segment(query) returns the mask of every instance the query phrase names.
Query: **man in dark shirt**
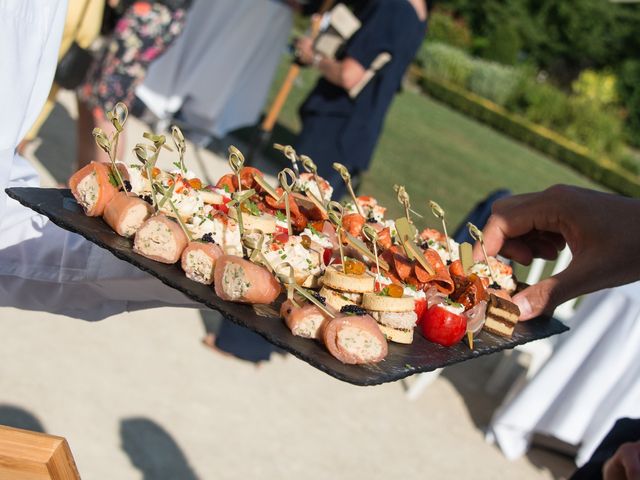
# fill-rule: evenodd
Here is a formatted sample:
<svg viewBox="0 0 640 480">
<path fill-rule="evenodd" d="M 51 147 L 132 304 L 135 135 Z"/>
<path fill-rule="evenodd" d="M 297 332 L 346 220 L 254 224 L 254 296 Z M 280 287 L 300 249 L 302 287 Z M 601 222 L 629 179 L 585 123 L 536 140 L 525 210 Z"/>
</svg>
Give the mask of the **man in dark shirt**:
<svg viewBox="0 0 640 480">
<path fill-rule="evenodd" d="M 334 197 L 338 199 L 345 190 L 339 175 L 332 168 L 333 162 L 340 162 L 347 166 L 353 175 L 358 175 L 367 169 L 384 122 L 384 118 L 394 95 L 399 89 L 405 72 L 422 42 L 426 31 L 427 8 L 425 0 L 371 0 L 359 13 L 362 26 L 347 43 L 342 54 L 335 60 L 313 53 L 311 39 L 305 37 L 297 42 L 297 48 L 301 62 L 318 68 L 322 76 L 300 109 L 303 127 L 295 148 L 299 153 L 310 156 L 318 166 L 319 174 L 330 182 L 336 189 Z M 348 91 L 359 83 L 376 57 L 383 52 L 391 54 L 391 60 L 378 71 L 355 98 L 350 98 Z"/>
</svg>

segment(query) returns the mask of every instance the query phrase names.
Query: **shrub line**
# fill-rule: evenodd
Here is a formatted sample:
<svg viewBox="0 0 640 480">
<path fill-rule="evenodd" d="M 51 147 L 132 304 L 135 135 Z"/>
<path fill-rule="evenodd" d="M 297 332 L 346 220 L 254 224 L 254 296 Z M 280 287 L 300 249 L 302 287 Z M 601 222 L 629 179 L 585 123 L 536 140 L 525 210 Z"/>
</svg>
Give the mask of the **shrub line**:
<svg viewBox="0 0 640 480">
<path fill-rule="evenodd" d="M 622 168 L 606 156 L 596 157 L 585 147 L 543 126 L 536 124 L 508 111 L 497 104 L 449 82 L 431 77 L 416 66 L 412 66 L 410 74 L 418 78 L 423 92 L 470 116 L 487 124 L 501 132 L 549 155 L 604 186 L 624 195 L 640 197 L 640 179 L 632 173 Z"/>
</svg>

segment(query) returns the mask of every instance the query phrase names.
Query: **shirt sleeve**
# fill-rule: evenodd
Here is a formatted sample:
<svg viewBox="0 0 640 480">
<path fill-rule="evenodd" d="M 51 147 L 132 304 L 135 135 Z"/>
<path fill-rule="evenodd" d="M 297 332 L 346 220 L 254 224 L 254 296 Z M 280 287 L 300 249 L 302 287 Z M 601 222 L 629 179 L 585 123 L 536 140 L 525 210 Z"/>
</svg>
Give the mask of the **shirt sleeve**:
<svg viewBox="0 0 640 480">
<path fill-rule="evenodd" d="M 357 31 L 349 42 L 345 50 L 345 56 L 350 57 L 357 61 L 366 69 L 380 53 L 392 51 L 393 34 L 388 16 L 389 8 L 384 6 L 381 2 L 376 2 L 375 6 L 363 16 L 361 28 Z"/>
</svg>

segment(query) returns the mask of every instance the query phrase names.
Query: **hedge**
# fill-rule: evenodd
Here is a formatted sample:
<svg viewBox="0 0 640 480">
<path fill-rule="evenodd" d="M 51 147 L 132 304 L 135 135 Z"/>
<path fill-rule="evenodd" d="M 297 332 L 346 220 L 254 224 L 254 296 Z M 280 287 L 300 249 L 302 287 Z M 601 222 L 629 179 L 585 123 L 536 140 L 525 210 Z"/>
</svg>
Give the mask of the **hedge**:
<svg viewBox="0 0 640 480">
<path fill-rule="evenodd" d="M 411 73 L 419 78 L 423 90 L 431 96 L 491 126 L 496 129 L 553 157 L 604 186 L 624 195 L 640 197 L 640 177 L 624 169 L 607 157 L 594 157 L 588 149 L 544 127 L 532 123 L 517 115 L 511 114 L 501 106 L 450 83 L 429 77 L 418 68 L 413 68 Z"/>
</svg>

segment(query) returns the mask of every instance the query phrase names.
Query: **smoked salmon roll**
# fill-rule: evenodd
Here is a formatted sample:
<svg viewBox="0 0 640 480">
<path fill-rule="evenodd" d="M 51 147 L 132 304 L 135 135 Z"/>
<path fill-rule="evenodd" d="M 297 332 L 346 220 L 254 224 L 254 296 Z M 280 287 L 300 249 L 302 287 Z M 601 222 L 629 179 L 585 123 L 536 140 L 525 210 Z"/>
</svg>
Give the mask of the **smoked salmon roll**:
<svg viewBox="0 0 640 480">
<path fill-rule="evenodd" d="M 236 256 L 224 255 L 217 260 L 214 275 L 215 292 L 221 299 L 235 302 L 255 304 L 270 304 L 277 298 L 281 290 L 281 286 L 277 279 L 265 268 Z"/>
<path fill-rule="evenodd" d="M 331 354 L 341 362 L 347 364 L 356 364 L 377 363 L 386 357 L 388 350 L 387 342 L 374 319 L 369 315 L 340 315 L 326 324 L 322 332 L 324 343 Z"/>
<path fill-rule="evenodd" d="M 323 329 L 323 325 L 332 319 L 315 305 L 311 303 L 307 303 L 300 306 L 295 306 L 291 300 L 287 300 L 281 305 L 280 314 L 291 331 L 293 335 L 305 338 L 317 339 L 321 339 L 321 333 Z"/>
<path fill-rule="evenodd" d="M 145 221 L 152 215 L 153 211 L 152 207 L 145 201 L 133 194 L 125 192 L 118 192 L 107 205 L 103 213 L 103 219 L 115 232 L 122 236 L 127 237 L 132 237 Z"/>
<path fill-rule="evenodd" d="M 162 263 L 173 264 L 179 260 L 188 243 L 188 238 L 178 224 L 173 220 L 161 214 L 156 214 L 145 221 L 135 234 L 133 250 L 137 253 L 148 258 Z"/>
<path fill-rule="evenodd" d="M 214 243 L 199 241 L 191 241 L 184 250 L 181 257 L 181 266 L 188 278 L 197 282 L 209 285 L 213 283 L 214 277 L 214 270 L 217 260 L 224 254 L 220 246 Z"/>
<path fill-rule="evenodd" d="M 87 216 L 100 216 L 104 213 L 105 208 L 118 191 L 116 187 L 110 182 L 110 178 L 111 170 L 108 164 L 97 162 L 93 162 L 79 170 L 71 176 L 68 183 L 72 193 L 76 200 L 83 208 Z"/>
</svg>

